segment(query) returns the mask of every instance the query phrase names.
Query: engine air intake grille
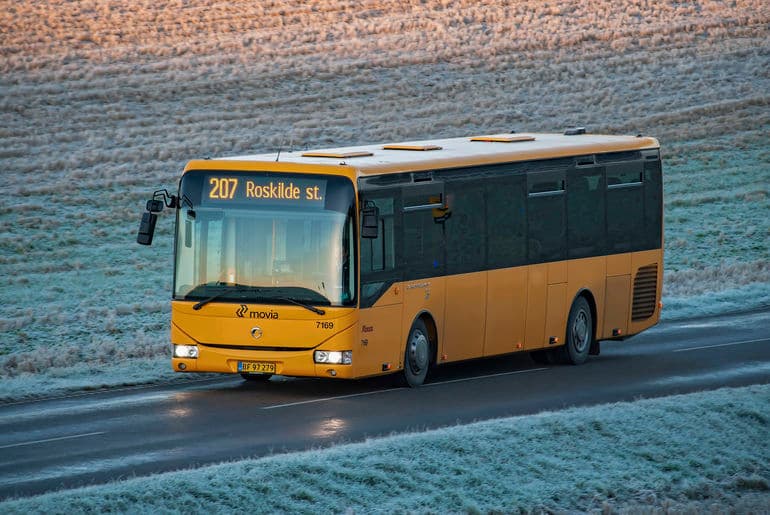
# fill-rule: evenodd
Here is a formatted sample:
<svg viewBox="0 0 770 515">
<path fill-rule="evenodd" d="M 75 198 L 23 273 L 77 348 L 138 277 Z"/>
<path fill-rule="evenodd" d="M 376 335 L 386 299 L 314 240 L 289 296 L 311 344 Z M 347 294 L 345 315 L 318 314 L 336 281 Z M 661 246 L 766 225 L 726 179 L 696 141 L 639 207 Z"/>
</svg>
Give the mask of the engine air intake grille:
<svg viewBox="0 0 770 515">
<path fill-rule="evenodd" d="M 639 268 L 634 279 L 632 311 L 632 321 L 636 322 L 648 319 L 653 315 L 655 309 L 657 286 L 658 267 L 657 263 Z"/>
</svg>

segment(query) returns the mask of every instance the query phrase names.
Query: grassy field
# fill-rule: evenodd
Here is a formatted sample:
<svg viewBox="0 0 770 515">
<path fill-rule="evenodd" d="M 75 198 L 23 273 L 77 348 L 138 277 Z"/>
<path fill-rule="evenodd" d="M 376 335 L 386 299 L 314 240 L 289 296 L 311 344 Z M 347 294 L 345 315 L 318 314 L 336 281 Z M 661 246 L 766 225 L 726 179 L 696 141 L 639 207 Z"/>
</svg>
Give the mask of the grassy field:
<svg viewBox="0 0 770 515">
<path fill-rule="evenodd" d="M 171 219 L 162 218 L 153 248 L 142 248 L 134 243 L 143 201 L 154 188 L 174 188 L 183 164 L 191 158 L 275 150 L 293 140 L 295 149 L 504 131 L 559 131 L 570 125 L 584 125 L 594 132 L 649 134 L 661 139 L 665 163 L 666 255 L 665 316 L 673 317 L 770 304 L 770 147 L 770 4 L 760 0 L 735 1 L 519 2 L 509 6 L 465 0 L 297 2 L 139 1 L 1 2 L 0 9 L 0 277 L 0 400 L 105 385 L 168 379 L 168 320 L 171 274 Z"/>
</svg>

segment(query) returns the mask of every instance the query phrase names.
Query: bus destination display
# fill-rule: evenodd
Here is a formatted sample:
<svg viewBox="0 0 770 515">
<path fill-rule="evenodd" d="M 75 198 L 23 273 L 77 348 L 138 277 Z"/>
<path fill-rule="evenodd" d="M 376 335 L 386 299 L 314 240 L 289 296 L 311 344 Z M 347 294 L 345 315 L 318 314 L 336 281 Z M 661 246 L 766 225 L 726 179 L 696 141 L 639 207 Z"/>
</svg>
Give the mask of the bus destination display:
<svg viewBox="0 0 770 515">
<path fill-rule="evenodd" d="M 274 177 L 249 179 L 242 177 L 214 176 L 207 176 L 205 182 L 206 188 L 203 194 L 203 203 L 208 204 L 226 202 L 236 202 L 240 204 L 248 202 L 255 202 L 287 205 L 294 204 L 323 206 L 326 193 L 326 180 L 320 179 L 303 179 L 291 178 L 283 179 Z"/>
</svg>

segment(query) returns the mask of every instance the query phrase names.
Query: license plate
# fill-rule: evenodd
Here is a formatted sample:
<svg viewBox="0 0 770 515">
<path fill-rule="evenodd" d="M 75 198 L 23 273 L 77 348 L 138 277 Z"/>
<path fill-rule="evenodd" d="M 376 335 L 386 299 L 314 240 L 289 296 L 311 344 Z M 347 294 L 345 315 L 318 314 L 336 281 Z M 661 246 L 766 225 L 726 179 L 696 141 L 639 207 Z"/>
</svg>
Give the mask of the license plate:
<svg viewBox="0 0 770 515">
<path fill-rule="evenodd" d="M 269 362 L 243 361 L 238 361 L 238 372 L 247 373 L 265 373 L 276 374 L 276 364 Z"/>
</svg>

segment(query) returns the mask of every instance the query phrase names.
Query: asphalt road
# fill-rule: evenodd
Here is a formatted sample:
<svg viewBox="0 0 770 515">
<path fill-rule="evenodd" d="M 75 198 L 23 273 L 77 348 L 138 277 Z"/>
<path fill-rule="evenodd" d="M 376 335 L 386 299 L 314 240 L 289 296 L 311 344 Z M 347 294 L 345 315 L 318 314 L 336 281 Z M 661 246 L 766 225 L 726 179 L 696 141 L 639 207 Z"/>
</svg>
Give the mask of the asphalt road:
<svg viewBox="0 0 770 515">
<path fill-rule="evenodd" d="M 252 384 L 231 376 L 182 384 L 123 389 L 0 406 L 0 499 L 33 494 L 224 461 L 362 440 L 368 437 L 571 407 L 770 382 L 770 310 L 664 324 L 624 342 L 604 342 L 601 354 L 580 367 L 535 365 L 526 353 L 444 366 L 434 374 L 429 384 L 417 389 L 394 387 L 392 378 L 358 381 L 274 378 L 266 384 Z"/>
</svg>

